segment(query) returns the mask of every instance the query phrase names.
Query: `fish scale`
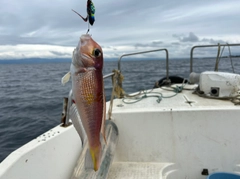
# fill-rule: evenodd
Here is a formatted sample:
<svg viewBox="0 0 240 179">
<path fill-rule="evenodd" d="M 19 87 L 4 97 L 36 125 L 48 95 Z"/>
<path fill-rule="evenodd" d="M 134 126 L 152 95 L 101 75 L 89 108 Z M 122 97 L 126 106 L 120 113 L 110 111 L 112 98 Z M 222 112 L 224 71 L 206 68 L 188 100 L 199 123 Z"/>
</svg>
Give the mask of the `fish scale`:
<svg viewBox="0 0 240 179">
<path fill-rule="evenodd" d="M 80 75 L 79 83 L 77 83 L 74 91 L 81 91 L 80 95 L 75 99 L 77 108 L 79 112 L 81 119 L 85 119 L 82 121 L 85 130 L 88 137 L 89 144 L 91 147 L 89 148 L 93 148 L 100 147 L 101 149 L 100 137 L 101 125 L 102 121 L 103 101 L 99 101 L 97 97 L 99 93 L 98 90 L 100 88 L 101 90 L 102 86 L 101 83 L 99 83 L 96 79 L 96 70 L 92 70 L 88 71 L 84 74 Z"/>
</svg>

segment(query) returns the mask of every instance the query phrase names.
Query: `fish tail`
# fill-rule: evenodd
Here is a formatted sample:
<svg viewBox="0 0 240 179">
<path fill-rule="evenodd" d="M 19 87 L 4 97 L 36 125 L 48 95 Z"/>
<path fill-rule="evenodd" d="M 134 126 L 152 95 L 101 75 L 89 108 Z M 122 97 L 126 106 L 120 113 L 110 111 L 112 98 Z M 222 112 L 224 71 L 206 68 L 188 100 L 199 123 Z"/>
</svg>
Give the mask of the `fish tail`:
<svg viewBox="0 0 240 179">
<path fill-rule="evenodd" d="M 93 148 L 90 148 L 90 153 L 92 158 L 94 170 L 97 171 L 99 169 L 101 158 L 101 145 L 98 146 Z"/>
</svg>

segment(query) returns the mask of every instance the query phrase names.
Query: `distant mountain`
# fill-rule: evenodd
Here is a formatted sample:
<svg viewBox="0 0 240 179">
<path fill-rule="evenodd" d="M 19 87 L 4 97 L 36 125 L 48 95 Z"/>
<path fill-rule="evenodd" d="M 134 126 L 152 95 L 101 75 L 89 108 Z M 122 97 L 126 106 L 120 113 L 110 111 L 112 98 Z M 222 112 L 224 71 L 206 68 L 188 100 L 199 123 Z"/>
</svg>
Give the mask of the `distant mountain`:
<svg viewBox="0 0 240 179">
<path fill-rule="evenodd" d="M 12 59 L 4 60 L 0 60 L 0 64 L 33 64 L 37 63 L 35 64 L 40 63 L 53 63 L 66 62 L 70 63 L 71 61 L 71 59 L 60 58 L 52 59 L 36 58 L 28 58 L 26 59 Z"/>
<path fill-rule="evenodd" d="M 73 59 L 67 58 L 54 58 L 50 59 L 42 58 L 28 58 L 24 59 L 15 59 L 1 60 L 0 58 L 0 64 L 31 64 L 48 63 L 71 63 L 71 60 Z M 105 58 L 104 61 L 115 61 L 118 59 L 109 58 Z"/>
</svg>

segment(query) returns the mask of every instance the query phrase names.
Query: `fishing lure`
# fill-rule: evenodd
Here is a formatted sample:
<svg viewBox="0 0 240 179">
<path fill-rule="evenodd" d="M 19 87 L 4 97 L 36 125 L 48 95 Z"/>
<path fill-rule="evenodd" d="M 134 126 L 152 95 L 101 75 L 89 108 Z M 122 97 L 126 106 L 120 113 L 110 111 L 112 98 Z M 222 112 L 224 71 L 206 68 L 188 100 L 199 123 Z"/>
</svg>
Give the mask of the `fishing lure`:
<svg viewBox="0 0 240 179">
<path fill-rule="evenodd" d="M 85 18 L 77 12 L 76 11 L 72 9 L 72 11 L 76 13 L 78 15 L 86 22 L 88 21 L 89 22 L 88 25 L 88 29 L 87 33 L 88 33 L 90 29 L 89 24 L 92 25 L 94 24 L 95 20 L 95 15 L 94 17 L 95 13 L 95 7 L 92 1 L 90 0 L 88 0 L 87 3 L 87 17 Z"/>
</svg>

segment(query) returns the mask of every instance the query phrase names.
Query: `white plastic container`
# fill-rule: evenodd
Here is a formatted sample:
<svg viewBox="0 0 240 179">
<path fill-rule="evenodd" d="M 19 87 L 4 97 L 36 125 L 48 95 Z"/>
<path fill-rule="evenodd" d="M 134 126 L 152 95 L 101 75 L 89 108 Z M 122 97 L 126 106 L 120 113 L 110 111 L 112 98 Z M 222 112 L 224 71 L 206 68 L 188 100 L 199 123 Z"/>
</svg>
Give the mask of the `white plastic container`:
<svg viewBox="0 0 240 179">
<path fill-rule="evenodd" d="M 208 71 L 201 73 L 200 76 L 199 86 L 201 91 L 202 91 L 207 95 L 219 97 L 230 97 L 235 96 L 239 94 L 240 86 L 240 75 L 231 73 L 221 72 L 217 72 Z"/>
</svg>

